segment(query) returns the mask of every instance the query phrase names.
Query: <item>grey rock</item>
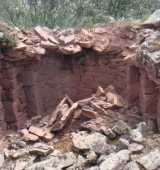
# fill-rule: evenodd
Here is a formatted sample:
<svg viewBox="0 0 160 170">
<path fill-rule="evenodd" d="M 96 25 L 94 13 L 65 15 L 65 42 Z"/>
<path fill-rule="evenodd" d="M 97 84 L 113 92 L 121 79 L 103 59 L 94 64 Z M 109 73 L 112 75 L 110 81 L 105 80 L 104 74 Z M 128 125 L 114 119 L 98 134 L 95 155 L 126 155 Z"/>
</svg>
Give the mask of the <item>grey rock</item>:
<svg viewBox="0 0 160 170">
<path fill-rule="evenodd" d="M 113 131 L 113 130 L 104 126 L 103 125 L 100 129 L 102 132 L 103 133 L 108 136 L 108 137 L 112 139 L 116 137 L 116 135 Z"/>
<path fill-rule="evenodd" d="M 152 151 L 145 155 L 144 155 L 140 158 L 135 161 L 137 162 L 148 170 L 153 170 L 157 169 L 160 165 L 160 151 L 156 149 L 157 150 Z"/>
<path fill-rule="evenodd" d="M 156 27 L 160 26 L 160 11 L 158 8 L 144 23 L 144 25 L 148 25 Z"/>
<path fill-rule="evenodd" d="M 128 149 L 129 143 L 130 142 L 126 139 L 122 138 L 120 138 L 117 145 L 116 150 L 119 150 Z"/>
<path fill-rule="evenodd" d="M 107 157 L 108 159 L 108 155 L 101 155 L 98 160 L 97 163 L 99 165 L 103 162 L 104 162 Z"/>
<path fill-rule="evenodd" d="M 144 141 L 143 136 L 139 129 L 134 129 L 130 131 L 130 137 L 131 141 L 139 143 L 143 143 Z"/>
<path fill-rule="evenodd" d="M 5 160 L 4 155 L 5 154 L 0 154 L 0 168 L 1 168 Z"/>
<path fill-rule="evenodd" d="M 16 168 L 15 166 L 14 170 L 22 170 L 26 167 L 27 163 L 28 162 L 21 162 L 17 161 L 16 164 Z"/>
<path fill-rule="evenodd" d="M 124 134 L 127 132 L 125 131 L 130 131 L 131 129 L 127 123 L 122 120 L 121 120 L 119 121 L 118 121 L 114 127 L 112 129 L 114 132 L 120 135 Z"/>
<path fill-rule="evenodd" d="M 94 151 L 89 151 L 86 156 L 88 162 L 92 164 L 96 164 L 97 162 L 97 156 Z"/>
<path fill-rule="evenodd" d="M 123 166 L 125 164 L 129 161 L 129 156 L 130 152 L 127 150 L 123 150 L 119 151 L 120 152 L 110 154 L 105 160 L 105 161 L 100 164 L 100 170 L 120 170 Z"/>
<path fill-rule="evenodd" d="M 44 161 L 39 162 L 32 165 L 26 168 L 25 170 L 35 170 L 36 168 L 38 169 L 42 168 L 46 166 L 53 167 L 57 169 L 60 169 L 68 167 L 72 165 L 77 162 L 76 156 L 72 153 L 74 152 L 69 152 L 60 156 L 51 158 Z"/>
<path fill-rule="evenodd" d="M 138 143 L 133 143 L 129 145 L 128 150 L 132 152 L 133 153 L 140 153 L 143 149 L 144 148 L 143 145 L 137 144 Z"/>
<path fill-rule="evenodd" d="M 109 145 L 107 144 L 108 138 L 105 136 L 101 134 L 96 132 L 97 133 L 88 134 L 87 132 L 83 131 L 80 132 L 76 134 L 75 133 L 72 140 L 73 144 L 73 145 L 76 149 L 84 151 L 88 151 L 91 150 L 95 152 L 95 153 L 100 155 L 103 154 L 107 154 L 109 151 Z"/>
<path fill-rule="evenodd" d="M 30 153 L 33 154 L 39 155 L 46 156 L 53 151 L 53 146 L 51 146 L 41 143 L 37 143 L 33 145 L 29 150 Z"/>
<path fill-rule="evenodd" d="M 85 170 L 100 170 L 99 166 L 93 166 L 95 167 L 88 168 Z"/>
<path fill-rule="evenodd" d="M 133 161 L 128 163 L 124 166 L 123 170 L 140 170 L 140 169 L 137 163 Z"/>
<path fill-rule="evenodd" d="M 6 151 L 8 150 L 4 151 L 7 152 L 7 157 L 10 157 L 16 159 L 23 157 L 27 155 L 28 155 L 29 151 L 25 149 L 13 150 L 14 149 L 10 150 Z M 5 155 L 6 155 L 6 154 L 5 153 Z"/>
</svg>

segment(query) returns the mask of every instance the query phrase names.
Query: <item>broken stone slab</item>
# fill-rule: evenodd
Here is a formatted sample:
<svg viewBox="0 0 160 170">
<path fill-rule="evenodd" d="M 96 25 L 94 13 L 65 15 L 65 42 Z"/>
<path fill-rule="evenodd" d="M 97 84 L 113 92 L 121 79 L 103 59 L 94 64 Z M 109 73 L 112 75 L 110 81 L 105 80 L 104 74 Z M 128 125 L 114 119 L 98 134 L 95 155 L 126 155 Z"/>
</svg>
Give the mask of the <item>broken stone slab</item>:
<svg viewBox="0 0 160 170">
<path fill-rule="evenodd" d="M 107 144 L 108 138 L 105 136 L 99 133 L 88 134 L 87 132 L 83 131 L 82 131 L 78 133 L 73 135 L 73 140 L 72 138 L 73 145 L 77 150 L 88 151 L 90 150 L 95 152 L 95 153 L 99 155 L 103 154 L 107 154 L 109 151 L 109 145 Z"/>
<path fill-rule="evenodd" d="M 49 35 L 48 37 L 50 41 L 54 43 L 55 44 L 59 44 L 59 43 L 55 37 Z"/>
<path fill-rule="evenodd" d="M 127 150 L 122 150 L 120 151 L 119 152 L 110 154 L 105 160 L 105 161 L 100 164 L 100 170 L 116 170 L 124 167 L 122 166 L 125 165 L 129 160 L 129 156 L 130 152 Z"/>
<path fill-rule="evenodd" d="M 138 163 L 148 170 L 156 170 L 160 165 L 160 151 L 156 149 L 155 150 L 150 152 L 147 154 L 142 156 L 138 159 L 135 161 Z"/>
<path fill-rule="evenodd" d="M 43 137 L 45 141 L 49 141 L 53 139 L 54 138 L 54 134 L 47 131 L 45 131 L 45 135 Z"/>
<path fill-rule="evenodd" d="M 38 26 L 34 28 L 34 31 L 44 40 L 48 40 L 48 36 L 47 32 L 46 32 L 39 26 Z"/>
<path fill-rule="evenodd" d="M 11 149 L 13 150 L 4 149 L 4 152 L 6 157 L 10 157 L 16 159 L 23 157 L 28 154 L 29 154 L 29 151 L 26 149 L 21 149 L 17 150 Z"/>
<path fill-rule="evenodd" d="M 23 51 L 27 48 L 27 45 L 21 42 L 13 49 Z"/>
<path fill-rule="evenodd" d="M 112 130 L 112 129 L 105 127 L 107 126 L 102 126 L 101 128 L 100 126 L 100 131 L 102 131 L 102 133 L 103 133 L 108 136 L 108 137 L 112 139 L 116 137 L 116 135 Z"/>
<path fill-rule="evenodd" d="M 45 54 L 45 50 L 46 51 L 44 48 L 40 47 L 33 47 L 33 49 L 36 54 L 40 54 L 41 55 Z"/>
<path fill-rule="evenodd" d="M 82 51 L 82 50 L 81 46 L 80 46 L 76 44 L 69 44 L 64 46 L 60 45 L 59 48 L 59 50 L 64 54 L 75 54 Z"/>
<path fill-rule="evenodd" d="M 104 89 L 100 86 L 98 86 L 95 96 L 96 97 L 98 98 L 99 97 L 104 95 L 106 93 L 102 90 Z"/>
<path fill-rule="evenodd" d="M 119 108 L 124 107 L 123 103 L 122 102 L 122 98 L 118 95 L 114 93 L 107 93 L 106 96 L 108 100 L 107 101 L 107 102 L 112 104 L 114 106 L 112 107 Z"/>
<path fill-rule="evenodd" d="M 68 100 L 69 102 L 68 97 L 67 95 L 59 104 L 56 108 L 56 110 L 52 113 L 52 117 L 47 126 L 48 127 L 49 127 L 53 124 L 56 119 L 60 109 L 63 105 L 67 103 Z"/>
<path fill-rule="evenodd" d="M 129 144 L 128 149 L 130 151 L 135 154 L 137 154 L 141 152 L 142 152 L 142 151 L 144 147 L 145 146 L 135 143 L 131 143 L 133 144 Z"/>
<path fill-rule="evenodd" d="M 36 135 L 40 137 L 43 137 L 45 134 L 45 132 L 40 128 L 32 126 L 29 127 L 29 132 Z"/>
<path fill-rule="evenodd" d="M 105 94 L 110 93 L 115 93 L 115 89 L 114 86 L 110 85 L 108 86 L 106 86 L 108 87 L 104 90 Z"/>
<path fill-rule="evenodd" d="M 27 129 L 22 129 L 20 132 L 23 136 L 25 140 L 29 141 L 27 140 L 34 141 L 35 142 L 39 140 L 39 137 L 33 134 L 29 133 Z"/>
<path fill-rule="evenodd" d="M 49 41 L 41 41 L 41 46 L 46 49 L 53 49 L 51 50 L 57 49 L 59 45 L 58 44 L 54 44 Z"/>
<path fill-rule="evenodd" d="M 92 108 L 88 106 L 89 107 L 82 107 L 82 110 L 81 115 L 83 115 L 85 117 L 92 119 L 96 118 L 98 115 L 99 114 L 92 109 L 94 108 Z"/>
<path fill-rule="evenodd" d="M 35 143 L 31 148 L 30 146 L 29 152 L 30 154 L 34 154 L 37 155 L 46 156 L 53 151 L 53 146 L 50 146 L 46 144 L 40 143 Z"/>
<path fill-rule="evenodd" d="M 65 44 L 72 43 L 74 41 L 75 37 L 75 35 L 73 34 L 71 34 L 66 36 L 62 35 L 59 37 L 59 40 Z"/>
<path fill-rule="evenodd" d="M 131 129 L 127 123 L 122 120 L 118 121 L 114 127 L 112 129 L 114 132 L 120 135 L 121 135 L 125 133 L 127 132 L 125 131 L 131 131 Z"/>
<path fill-rule="evenodd" d="M 56 170 L 63 168 L 69 167 L 70 166 L 74 164 L 74 162 L 75 164 L 77 160 L 75 154 L 73 152 L 69 152 L 67 153 L 66 153 L 60 156 L 51 158 L 44 161 L 39 162 L 32 165 L 26 168 L 25 170 L 30 170 L 43 168 L 43 167 L 47 166 L 51 167 L 56 168 Z"/>
<path fill-rule="evenodd" d="M 94 101 L 91 101 L 89 105 L 95 110 L 98 114 L 106 116 L 108 116 L 110 115 L 106 112 L 108 111 L 106 111 L 99 105 L 97 105 L 99 104 L 94 102 Z"/>
<path fill-rule="evenodd" d="M 66 112 L 63 116 L 64 117 L 61 117 L 59 121 L 58 121 L 54 124 L 52 126 L 50 130 L 50 132 L 53 132 L 61 130 L 70 118 L 73 114 L 76 109 L 77 109 L 78 103 L 77 102 L 73 104 Z"/>
</svg>

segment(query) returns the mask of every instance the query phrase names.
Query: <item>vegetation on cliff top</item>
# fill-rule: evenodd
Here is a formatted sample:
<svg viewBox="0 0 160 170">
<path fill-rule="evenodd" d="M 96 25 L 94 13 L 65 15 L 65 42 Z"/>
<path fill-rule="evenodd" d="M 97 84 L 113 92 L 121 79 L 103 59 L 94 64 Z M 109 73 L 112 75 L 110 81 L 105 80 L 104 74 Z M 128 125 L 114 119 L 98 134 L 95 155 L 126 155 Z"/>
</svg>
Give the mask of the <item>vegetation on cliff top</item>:
<svg viewBox="0 0 160 170">
<path fill-rule="evenodd" d="M 160 0 L 101 0 L 0 0 L 0 19 L 7 23 L 9 23 L 14 26 L 21 27 L 33 28 L 33 27 L 38 25 L 45 26 L 51 28 L 58 26 L 62 28 L 73 27 L 85 27 L 92 26 L 98 24 L 106 24 L 109 19 L 109 15 L 116 19 L 124 17 L 125 18 L 139 18 L 145 20 L 154 11 L 158 8 L 160 8 Z"/>
</svg>

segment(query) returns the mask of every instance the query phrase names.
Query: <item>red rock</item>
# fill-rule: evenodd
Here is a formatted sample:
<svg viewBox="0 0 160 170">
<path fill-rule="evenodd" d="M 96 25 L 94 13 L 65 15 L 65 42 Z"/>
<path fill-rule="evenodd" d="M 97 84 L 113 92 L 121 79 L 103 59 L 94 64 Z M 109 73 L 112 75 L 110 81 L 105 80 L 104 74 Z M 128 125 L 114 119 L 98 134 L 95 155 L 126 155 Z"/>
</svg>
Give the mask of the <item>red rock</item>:
<svg viewBox="0 0 160 170">
<path fill-rule="evenodd" d="M 43 137 L 45 134 L 45 132 L 41 129 L 37 127 L 31 126 L 29 128 L 29 132 L 30 132 L 40 137 Z"/>
<path fill-rule="evenodd" d="M 41 46 L 46 49 L 53 49 L 53 50 L 57 48 L 58 48 L 59 45 L 58 44 L 54 44 L 49 41 L 41 41 Z"/>
<path fill-rule="evenodd" d="M 36 84 L 38 77 L 37 72 L 35 71 L 22 71 L 18 76 L 18 81 L 23 83 L 24 86 L 31 86 Z"/>
<path fill-rule="evenodd" d="M 44 48 L 40 47 L 33 47 L 33 49 L 36 54 L 40 54 L 41 55 L 45 54 L 45 50 L 46 51 Z"/>
<path fill-rule="evenodd" d="M 49 40 L 54 43 L 56 44 L 60 44 L 59 43 L 56 39 L 56 38 L 52 36 L 48 36 Z"/>
<path fill-rule="evenodd" d="M 84 83 L 92 83 L 93 81 L 93 77 L 89 75 L 84 75 L 81 77 L 81 81 Z"/>
<path fill-rule="evenodd" d="M 3 88 L 4 89 L 15 89 L 18 85 L 18 83 L 17 78 L 15 78 L 11 80 L 7 79 L 0 79 L 0 84 Z"/>
<path fill-rule="evenodd" d="M 124 59 L 123 61 L 128 65 L 130 66 L 134 66 L 135 64 L 135 54 L 130 54 L 132 55 L 127 55 Z"/>
<path fill-rule="evenodd" d="M 22 51 L 26 49 L 27 47 L 27 45 L 21 42 L 13 49 L 18 50 L 22 50 Z"/>
<path fill-rule="evenodd" d="M 21 54 L 22 56 L 23 51 L 7 50 L 4 52 L 4 55 L 12 58 L 20 58 Z M 5 59 L 6 61 L 6 56 Z"/>
<path fill-rule="evenodd" d="M 21 67 L 16 67 L 8 69 L 2 69 L 2 78 L 5 79 L 13 79 L 23 70 L 23 66 L 19 66 Z"/>
<path fill-rule="evenodd" d="M 124 107 L 122 101 L 121 97 L 118 95 L 114 93 L 107 93 L 106 96 L 108 98 L 107 102 L 111 103 L 113 106 L 114 107 Z"/>
<path fill-rule="evenodd" d="M 27 49 L 24 51 L 25 55 L 26 55 L 30 57 L 34 57 L 35 56 L 35 52 L 31 49 Z"/>
<path fill-rule="evenodd" d="M 39 140 L 39 137 L 30 133 L 29 133 L 27 129 L 22 129 L 20 132 L 23 136 L 31 141 L 34 141 L 35 142 Z"/>
<path fill-rule="evenodd" d="M 65 125 L 76 109 L 77 109 L 78 103 L 74 103 L 66 112 L 60 120 L 54 124 L 52 126 L 50 130 L 52 132 L 58 131 L 62 129 Z"/>
<path fill-rule="evenodd" d="M 115 88 L 111 85 L 108 85 L 110 86 L 106 86 L 108 87 L 104 90 L 105 94 L 110 93 L 114 93 L 115 92 Z"/>
<path fill-rule="evenodd" d="M 0 85 L 0 101 L 2 101 L 2 87 Z"/>
<path fill-rule="evenodd" d="M 38 26 L 34 28 L 34 30 L 42 39 L 47 40 L 48 40 L 49 36 L 40 26 Z"/>
<path fill-rule="evenodd" d="M 7 122 L 13 122 L 17 121 L 17 115 L 18 111 L 17 108 L 18 110 L 17 104 L 17 100 L 13 102 L 10 102 L 6 101 L 2 104 L 4 104 L 5 116 L 6 123 Z"/>
<path fill-rule="evenodd" d="M 24 88 L 24 89 L 26 93 L 27 104 L 28 116 L 30 118 L 37 115 L 44 115 L 44 110 L 43 106 L 42 95 L 41 90 L 40 83 L 36 83 L 36 85 L 35 86 L 25 87 Z"/>
<path fill-rule="evenodd" d="M 130 85 L 135 83 L 135 82 L 139 81 L 139 72 L 137 68 L 133 66 L 134 67 L 127 67 L 127 71 L 126 75 L 127 83 L 128 84 Z"/>
<path fill-rule="evenodd" d="M 4 68 L 13 68 L 14 66 L 13 62 L 2 60 L 1 67 Z"/>
<path fill-rule="evenodd" d="M 54 134 L 49 132 L 47 129 L 45 132 L 45 134 L 43 138 L 47 141 L 49 141 L 53 139 L 54 138 Z"/>
<path fill-rule="evenodd" d="M 64 54 L 74 54 L 79 52 L 82 51 L 81 47 L 79 45 L 75 44 L 71 44 L 63 46 L 61 45 L 59 46 L 59 50 Z"/>
<path fill-rule="evenodd" d="M 82 109 L 81 115 L 83 115 L 83 116 L 88 118 L 93 119 L 97 117 L 98 117 L 98 113 L 91 108 L 89 107 L 85 108 L 84 106 Z"/>
<path fill-rule="evenodd" d="M 103 87 L 98 86 L 95 96 L 95 97 L 99 97 L 104 95 L 105 93 L 102 88 Z"/>
</svg>

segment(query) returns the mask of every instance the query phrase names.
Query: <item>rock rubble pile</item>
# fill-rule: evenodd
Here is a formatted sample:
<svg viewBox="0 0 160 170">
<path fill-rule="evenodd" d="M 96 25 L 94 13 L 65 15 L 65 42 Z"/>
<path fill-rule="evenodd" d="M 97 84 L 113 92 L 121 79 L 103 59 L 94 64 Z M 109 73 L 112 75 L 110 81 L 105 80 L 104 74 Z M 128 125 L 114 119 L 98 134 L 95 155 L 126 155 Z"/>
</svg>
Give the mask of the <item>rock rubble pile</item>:
<svg viewBox="0 0 160 170">
<path fill-rule="evenodd" d="M 160 167 L 159 147 L 160 135 L 153 132 L 144 122 L 138 123 L 142 118 L 134 112 L 139 108 L 132 108 L 132 110 L 128 109 L 124 99 L 116 93 L 113 86 L 109 85 L 104 91 L 99 85 L 96 94 L 91 97 L 74 103 L 67 95 L 59 104 L 55 110 L 52 116 L 48 116 L 43 118 L 40 116 L 33 117 L 31 120 L 27 121 L 27 128 L 15 133 L 8 133 L 5 140 L 7 141 L 4 150 L 4 154 L 0 154 L 0 165 L 1 169 L 28 170 L 60 170 L 64 169 L 69 170 L 113 170 L 117 169 L 122 170 L 127 170 L 132 169 L 139 170 L 141 169 L 154 170 Z M 70 131 L 65 131 L 66 129 L 70 129 Z M 80 121 L 80 125 L 76 123 Z M 62 139 L 61 136 L 62 131 L 63 132 Z M 64 140 L 64 136 L 67 138 Z"/>
</svg>

